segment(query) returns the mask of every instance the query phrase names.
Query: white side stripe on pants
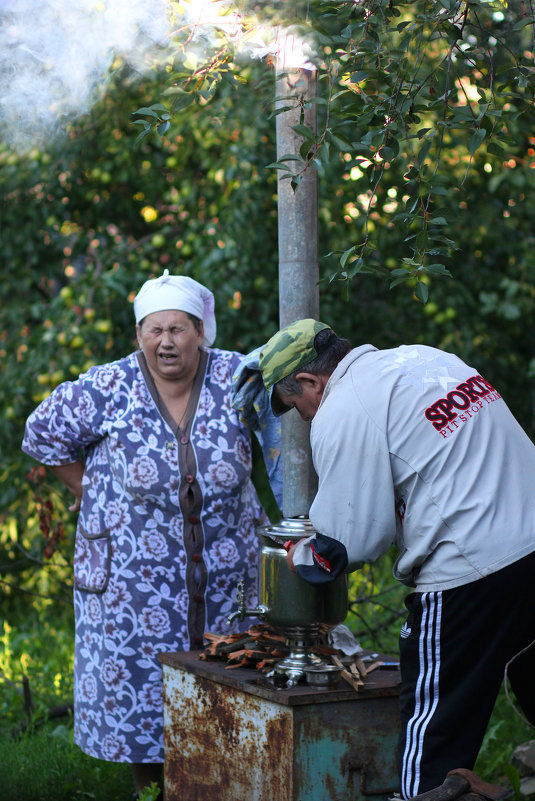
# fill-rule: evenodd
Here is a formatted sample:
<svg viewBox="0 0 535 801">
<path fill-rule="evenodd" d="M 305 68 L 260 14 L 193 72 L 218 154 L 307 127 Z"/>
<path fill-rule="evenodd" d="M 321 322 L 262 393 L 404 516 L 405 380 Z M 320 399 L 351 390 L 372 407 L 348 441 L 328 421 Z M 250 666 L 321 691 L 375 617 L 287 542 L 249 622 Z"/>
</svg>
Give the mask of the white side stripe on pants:
<svg viewBox="0 0 535 801">
<path fill-rule="evenodd" d="M 425 732 L 437 705 L 439 689 L 438 684 L 440 665 L 440 629 L 442 609 L 442 592 L 423 593 L 421 597 L 422 609 L 422 617 L 419 641 L 419 675 L 415 693 L 413 714 L 407 725 L 406 739 L 402 765 L 402 796 L 406 799 L 418 794 L 423 743 Z"/>
</svg>

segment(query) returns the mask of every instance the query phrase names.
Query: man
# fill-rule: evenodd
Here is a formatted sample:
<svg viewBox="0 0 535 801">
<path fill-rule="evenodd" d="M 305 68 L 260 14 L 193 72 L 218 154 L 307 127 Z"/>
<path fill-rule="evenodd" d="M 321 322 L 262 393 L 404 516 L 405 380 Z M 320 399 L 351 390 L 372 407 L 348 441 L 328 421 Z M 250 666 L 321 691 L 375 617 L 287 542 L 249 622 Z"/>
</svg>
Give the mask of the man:
<svg viewBox="0 0 535 801">
<path fill-rule="evenodd" d="M 424 345 L 406 346 L 381 351 L 368 344 L 353 349 L 324 323 L 305 318 L 276 333 L 261 351 L 259 366 L 276 415 L 295 407 L 303 419 L 311 421 L 311 448 L 319 484 L 309 515 L 317 534 L 300 541 L 288 555 L 290 567 L 309 582 L 323 582 L 375 560 L 395 543 L 399 552 L 393 575 L 415 590 L 405 599 L 409 615 L 400 632 L 400 655 L 402 683 L 399 763 L 402 797 L 406 799 L 440 786 L 451 770 L 473 768 L 505 670 L 528 721 L 535 724 L 535 491 L 535 448 L 492 385 L 456 356 Z"/>
</svg>

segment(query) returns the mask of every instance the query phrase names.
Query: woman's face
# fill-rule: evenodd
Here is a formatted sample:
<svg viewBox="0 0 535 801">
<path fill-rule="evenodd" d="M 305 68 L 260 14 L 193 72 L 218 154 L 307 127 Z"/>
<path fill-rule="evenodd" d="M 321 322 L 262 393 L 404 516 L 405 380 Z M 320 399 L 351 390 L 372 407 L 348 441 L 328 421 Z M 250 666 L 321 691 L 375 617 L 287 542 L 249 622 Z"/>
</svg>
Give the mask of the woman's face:
<svg viewBox="0 0 535 801">
<path fill-rule="evenodd" d="M 142 323 L 142 327 L 137 326 L 137 335 L 139 346 L 143 350 L 148 366 L 154 377 L 158 377 L 168 380 L 193 380 L 196 372 L 199 359 L 199 351 L 204 335 L 202 323 L 198 332 L 193 322 L 185 312 L 172 310 L 148 314 Z"/>
</svg>

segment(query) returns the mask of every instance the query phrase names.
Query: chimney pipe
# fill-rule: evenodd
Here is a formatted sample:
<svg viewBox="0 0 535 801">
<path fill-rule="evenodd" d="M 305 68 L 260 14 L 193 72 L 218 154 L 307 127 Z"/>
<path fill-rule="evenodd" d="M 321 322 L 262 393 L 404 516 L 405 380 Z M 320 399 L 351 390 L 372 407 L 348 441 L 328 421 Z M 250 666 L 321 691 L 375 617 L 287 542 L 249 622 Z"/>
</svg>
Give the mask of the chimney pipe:
<svg viewBox="0 0 535 801">
<path fill-rule="evenodd" d="M 319 318 L 317 219 L 317 171 L 309 167 L 294 192 L 290 180 L 279 171 L 278 182 L 279 303 L 279 318 L 281 327 L 301 318 Z M 276 108 L 291 108 L 276 116 L 277 159 L 290 154 L 298 154 L 304 138 L 293 130 L 294 125 L 304 124 L 316 132 L 316 108 L 313 103 L 305 109 L 306 101 L 316 96 L 316 71 L 311 67 L 288 67 L 285 63 L 285 54 L 278 53 L 276 86 Z M 317 477 L 312 464 L 309 438 L 310 424 L 302 421 L 296 410 L 282 416 L 283 506 L 283 518 L 307 516 L 317 487 Z M 289 161 L 290 169 L 298 162 Z"/>
</svg>

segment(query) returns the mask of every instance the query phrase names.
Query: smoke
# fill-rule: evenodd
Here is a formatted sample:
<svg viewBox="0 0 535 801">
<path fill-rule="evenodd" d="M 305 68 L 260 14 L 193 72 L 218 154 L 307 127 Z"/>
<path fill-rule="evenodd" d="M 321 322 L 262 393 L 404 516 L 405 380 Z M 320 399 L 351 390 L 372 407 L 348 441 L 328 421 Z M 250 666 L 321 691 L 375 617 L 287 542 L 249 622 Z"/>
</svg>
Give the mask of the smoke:
<svg viewBox="0 0 535 801">
<path fill-rule="evenodd" d="M 147 54 L 166 43 L 168 35 L 167 0 L 45 0 L 0 0 L 0 131 L 3 139 L 18 150 L 41 145 L 66 127 L 68 122 L 87 111 L 106 88 L 110 68 L 117 54 L 142 71 Z"/>
<path fill-rule="evenodd" d="M 0 0 L 0 137 L 17 151 L 43 146 L 52 138 L 62 134 L 76 117 L 87 112 L 106 90 L 114 60 L 119 57 L 142 74 L 167 55 L 173 38 L 178 36 L 192 56 L 202 58 L 219 43 L 222 35 L 234 44 L 237 55 L 249 59 L 277 53 L 277 27 L 257 22 L 246 26 L 231 0 L 186 0 L 171 7 L 171 0 Z"/>
</svg>

